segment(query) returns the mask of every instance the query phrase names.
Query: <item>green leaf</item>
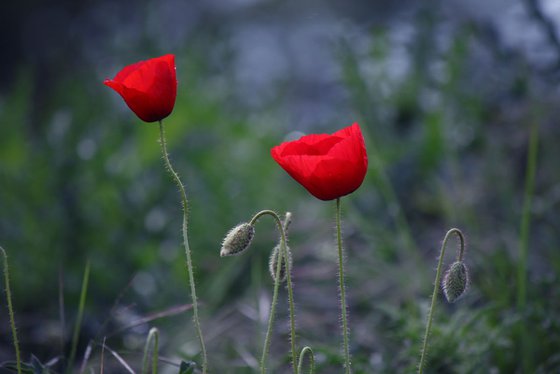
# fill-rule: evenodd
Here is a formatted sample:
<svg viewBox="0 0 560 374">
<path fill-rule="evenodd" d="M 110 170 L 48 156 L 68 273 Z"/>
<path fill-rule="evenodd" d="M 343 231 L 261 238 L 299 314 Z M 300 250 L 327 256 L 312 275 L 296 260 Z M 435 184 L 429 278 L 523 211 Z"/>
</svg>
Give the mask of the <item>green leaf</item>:
<svg viewBox="0 0 560 374">
<path fill-rule="evenodd" d="M 0 363 L 0 372 L 3 372 L 2 373 L 7 370 L 7 372 L 12 373 L 17 373 L 17 365 L 16 361 L 6 361 Z M 34 372 L 26 363 L 22 363 L 22 373 L 27 374 L 34 374 Z M 4 369 L 6 370 L 1 370 Z"/>
<path fill-rule="evenodd" d="M 32 367 L 33 371 L 34 374 L 41 374 L 48 373 L 48 370 L 35 355 L 31 355 L 31 360 L 29 365 Z"/>
</svg>

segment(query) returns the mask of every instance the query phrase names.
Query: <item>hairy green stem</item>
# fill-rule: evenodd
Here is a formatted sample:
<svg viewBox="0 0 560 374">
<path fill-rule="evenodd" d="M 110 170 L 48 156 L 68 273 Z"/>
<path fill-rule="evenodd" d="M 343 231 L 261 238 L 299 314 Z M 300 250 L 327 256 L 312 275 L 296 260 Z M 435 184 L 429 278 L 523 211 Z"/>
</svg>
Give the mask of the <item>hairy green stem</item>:
<svg viewBox="0 0 560 374">
<path fill-rule="evenodd" d="M 431 330 L 435 306 L 436 305 L 442 270 L 443 261 L 448 240 L 452 235 L 456 235 L 458 238 L 460 243 L 457 255 L 457 261 L 462 261 L 464 254 L 465 241 L 462 232 L 456 228 L 452 228 L 446 233 L 441 246 L 439 258 L 436 272 L 436 276 L 434 286 L 430 308 L 428 314 L 426 327 L 422 347 L 420 360 L 418 366 L 418 374 L 423 373 L 427 354 L 429 335 Z"/>
<path fill-rule="evenodd" d="M 336 220 L 337 240 L 338 252 L 339 274 L 339 285 L 342 326 L 343 340 L 343 345 L 345 364 L 345 373 L 347 374 L 351 373 L 351 364 L 349 348 L 349 329 L 347 319 L 347 310 L 345 286 L 344 263 L 341 229 L 341 213 L 340 198 L 336 198 Z"/>
<path fill-rule="evenodd" d="M 22 374 L 20 353 L 16 327 L 12 301 L 10 282 L 9 273 L 9 267 L 7 254 L 5 250 L 0 246 L 0 251 L 2 254 L 4 262 L 4 267 L 3 269 L 7 303 L 10 322 L 13 343 L 16 356 L 16 363 L 17 373 Z"/>
<path fill-rule="evenodd" d="M 159 121 L 160 141 L 162 152 L 166 167 L 179 189 L 181 197 L 183 210 L 183 224 L 182 226 L 183 242 L 185 250 L 187 269 L 193 307 L 193 320 L 199 341 L 203 360 L 202 367 L 203 374 L 207 373 L 207 366 L 208 366 L 206 349 L 199 320 L 198 310 L 198 306 L 192 262 L 191 255 L 191 251 L 189 245 L 187 228 L 188 226 L 188 202 L 185 188 L 177 173 L 173 168 L 169 159 L 167 149 L 163 125 L 162 121 Z"/>
<path fill-rule="evenodd" d="M 520 340 L 522 345 L 521 354 L 521 359 L 524 371 L 527 373 L 531 371 L 530 354 L 530 350 L 528 347 L 525 311 L 527 296 L 527 269 L 530 226 L 532 200 L 534 189 L 537 165 L 538 137 L 538 122 L 534 121 L 531 125 L 529 138 L 528 153 L 525 178 L 524 195 L 524 200 L 520 226 L 519 247 L 519 255 L 517 271 L 517 308 L 522 317 L 521 336 Z"/>
<path fill-rule="evenodd" d="M 303 362 L 305 357 L 308 352 L 309 354 L 309 374 L 314 374 L 315 370 L 315 359 L 313 350 L 309 346 L 305 346 L 301 351 L 300 353 L 298 365 L 298 372 L 302 374 L 303 368 Z"/>
<path fill-rule="evenodd" d="M 151 328 L 147 337 L 144 350 L 143 359 L 142 374 L 148 374 L 148 368 L 149 354 L 152 341 L 153 341 L 152 358 L 152 374 L 158 374 L 158 362 L 159 332 L 157 328 Z"/>
<path fill-rule="evenodd" d="M 293 286 L 291 276 L 291 270 L 290 262 L 291 256 L 289 247 L 287 245 L 287 230 L 291 222 L 291 213 L 287 212 L 282 226 L 284 238 L 284 245 L 281 245 L 281 251 L 284 258 L 284 262 L 286 271 L 286 284 L 288 292 L 288 297 L 290 321 L 290 337 L 293 369 L 295 374 L 299 374 L 299 370 L 296 364 L 296 338 L 295 315 L 295 307 L 293 291 Z M 277 265 L 276 274 L 276 279 L 280 278 L 280 272 Z"/>
<path fill-rule="evenodd" d="M 258 219 L 265 215 L 271 215 L 275 221 L 281 236 L 281 244 L 280 242 L 281 255 L 284 259 L 284 263 L 286 268 L 286 277 L 288 293 L 289 310 L 290 318 L 290 336 L 293 373 L 298 374 L 296 346 L 295 311 L 293 293 L 293 288 L 291 278 L 291 270 L 289 264 L 289 257 L 285 230 L 290 223 L 288 215 L 285 224 L 282 223 L 277 213 L 270 210 L 263 210 L 258 213 L 251 219 L 250 224 L 254 225 Z M 276 267 L 276 276 L 274 282 L 273 297 L 270 310 L 267 330 L 261 358 L 260 370 L 262 374 L 266 373 L 266 361 L 270 345 L 275 313 L 278 297 L 282 265 L 282 261 L 278 260 Z"/>
<path fill-rule="evenodd" d="M 90 268 L 90 261 L 88 260 L 84 271 L 81 290 L 78 311 L 77 317 L 75 322 L 71 344 L 71 349 L 66 369 L 66 373 L 71 373 L 77 351 L 79 336 L 80 331 L 85 307 L 85 303 L 87 295 L 87 291 L 89 282 Z"/>
</svg>

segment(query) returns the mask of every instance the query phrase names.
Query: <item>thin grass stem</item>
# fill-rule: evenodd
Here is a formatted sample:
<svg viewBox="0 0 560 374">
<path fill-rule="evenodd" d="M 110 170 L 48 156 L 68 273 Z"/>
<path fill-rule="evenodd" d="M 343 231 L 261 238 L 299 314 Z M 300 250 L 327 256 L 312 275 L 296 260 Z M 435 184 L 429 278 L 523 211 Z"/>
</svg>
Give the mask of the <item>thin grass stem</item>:
<svg viewBox="0 0 560 374">
<path fill-rule="evenodd" d="M 93 346 L 94 342 L 90 340 L 90 341 L 86 347 L 82 360 L 82 362 L 80 366 L 79 374 L 85 373 L 86 367 L 90 357 L 93 350 Z"/>
<path fill-rule="evenodd" d="M 531 368 L 530 350 L 528 346 L 526 319 L 525 315 L 527 299 L 527 269 L 528 257 L 532 199 L 534 191 L 537 163 L 539 128 L 538 121 L 533 121 L 531 125 L 529 138 L 528 153 L 525 178 L 524 195 L 524 201 L 520 225 L 519 248 L 519 256 L 517 270 L 517 308 L 522 317 L 522 324 L 520 330 L 521 335 L 520 340 L 522 345 L 521 352 L 521 357 L 523 372 L 529 373 Z"/>
<path fill-rule="evenodd" d="M 62 265 L 60 265 L 58 275 L 58 299 L 59 309 L 60 331 L 60 347 L 61 355 L 63 355 L 64 351 L 66 331 L 66 322 L 64 306 L 64 291 L 63 270 Z"/>
<path fill-rule="evenodd" d="M 74 327 L 70 353 L 66 368 L 66 373 L 71 373 L 77 351 L 77 348 L 79 339 L 79 335 L 81 328 L 85 306 L 85 303 L 87 295 L 90 271 L 90 261 L 88 260 L 86 264 L 83 276 L 81 291 L 77 316 Z"/>
<path fill-rule="evenodd" d="M 15 322 L 15 319 L 12 301 L 9 273 L 9 267 L 7 254 L 5 250 L 0 246 L 0 252 L 2 253 L 4 265 L 3 269 L 7 303 L 13 342 L 15 352 L 16 356 L 16 363 L 17 373 L 20 374 L 22 373 L 20 352 L 19 348 L 19 344 Z"/>
<path fill-rule="evenodd" d="M 208 365 L 207 354 L 198 314 L 198 304 L 191 256 L 191 252 L 188 239 L 188 201 L 185 188 L 178 175 L 172 166 L 168 156 L 163 124 L 162 121 L 159 121 L 160 141 L 162 152 L 166 167 L 179 189 L 181 197 L 183 210 L 183 224 L 182 226 L 183 242 L 185 250 L 187 269 L 193 307 L 193 320 L 199 341 L 203 360 L 202 367 L 203 374 L 206 374 Z"/>
<path fill-rule="evenodd" d="M 361 128 L 363 132 L 368 144 L 372 145 L 368 150 L 368 156 L 371 162 L 370 167 L 374 173 L 374 177 L 378 188 L 386 203 L 390 216 L 394 223 L 398 232 L 398 236 L 401 240 L 404 247 L 408 252 L 408 256 L 414 256 L 414 258 L 419 259 L 416 243 L 411 233 L 412 232 L 402 205 L 387 172 L 385 164 L 380 151 L 381 147 L 377 146 L 374 141 L 377 137 L 366 128 Z M 371 111 L 371 95 L 369 89 L 364 82 L 368 81 L 364 77 L 358 65 L 358 60 L 349 45 L 345 42 L 341 41 L 339 52 L 346 80 L 349 85 L 355 106 L 358 111 L 366 120 L 375 118 L 376 114 Z"/>
<path fill-rule="evenodd" d="M 101 349 L 100 366 L 100 374 L 103 374 L 104 372 L 104 357 L 105 349 L 106 337 L 104 337 L 103 340 Z"/>
</svg>

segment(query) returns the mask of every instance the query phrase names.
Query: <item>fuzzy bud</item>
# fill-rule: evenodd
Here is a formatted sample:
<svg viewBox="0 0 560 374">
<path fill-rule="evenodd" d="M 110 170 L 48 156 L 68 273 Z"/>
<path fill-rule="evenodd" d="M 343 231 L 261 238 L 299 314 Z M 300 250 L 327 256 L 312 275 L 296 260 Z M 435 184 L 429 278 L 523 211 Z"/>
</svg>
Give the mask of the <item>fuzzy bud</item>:
<svg viewBox="0 0 560 374">
<path fill-rule="evenodd" d="M 269 261 L 269 271 L 271 276 L 274 281 L 276 281 L 276 275 L 279 255 L 282 261 L 280 273 L 280 278 L 279 280 L 281 284 L 286 280 L 287 276 L 287 272 L 292 266 L 292 261 L 291 252 L 287 246 L 286 248 L 288 255 L 288 268 L 287 270 L 283 255 L 282 257 L 280 243 L 273 248 Z"/>
<path fill-rule="evenodd" d="M 222 245 L 220 252 L 220 257 L 235 255 L 239 254 L 249 247 L 254 235 L 255 231 L 254 226 L 248 223 L 242 223 L 230 230 L 224 239 Z"/>
<path fill-rule="evenodd" d="M 457 261 L 452 264 L 447 271 L 444 276 L 442 283 L 443 291 L 446 298 L 449 303 L 455 302 L 459 297 L 463 295 L 468 285 L 469 279 L 468 270 L 465 264 L 461 261 Z"/>
</svg>

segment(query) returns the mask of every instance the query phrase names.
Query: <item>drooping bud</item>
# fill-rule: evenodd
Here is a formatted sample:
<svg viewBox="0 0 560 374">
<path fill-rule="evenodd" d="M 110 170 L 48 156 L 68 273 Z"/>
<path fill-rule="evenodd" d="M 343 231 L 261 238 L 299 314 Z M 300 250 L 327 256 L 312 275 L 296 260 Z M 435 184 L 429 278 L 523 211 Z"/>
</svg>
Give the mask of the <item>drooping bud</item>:
<svg viewBox="0 0 560 374">
<path fill-rule="evenodd" d="M 286 264 L 283 256 L 281 250 L 280 243 L 273 248 L 269 261 L 269 271 L 271 276 L 274 281 L 276 281 L 276 275 L 279 256 L 282 262 L 281 266 L 279 282 L 282 283 L 286 280 L 287 276 L 287 272 L 291 269 L 292 265 L 292 261 L 291 252 L 287 246 L 286 249 L 288 256 L 288 269 L 286 268 Z"/>
<path fill-rule="evenodd" d="M 468 270 L 465 264 L 461 261 L 455 261 L 449 268 L 445 274 L 442 282 L 442 286 L 444 294 L 448 302 L 451 303 L 455 302 L 459 297 L 463 295 L 468 285 L 469 279 Z"/>
<path fill-rule="evenodd" d="M 239 254 L 249 247 L 254 235 L 255 231 L 254 226 L 248 223 L 242 223 L 230 230 L 224 239 L 222 245 L 220 252 L 220 257 L 235 255 Z"/>
</svg>

